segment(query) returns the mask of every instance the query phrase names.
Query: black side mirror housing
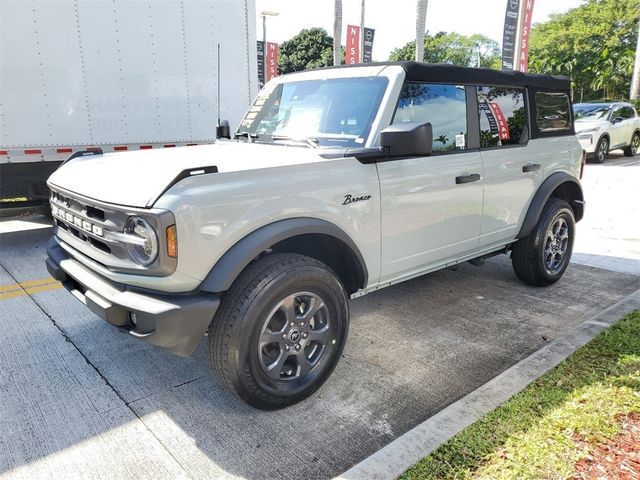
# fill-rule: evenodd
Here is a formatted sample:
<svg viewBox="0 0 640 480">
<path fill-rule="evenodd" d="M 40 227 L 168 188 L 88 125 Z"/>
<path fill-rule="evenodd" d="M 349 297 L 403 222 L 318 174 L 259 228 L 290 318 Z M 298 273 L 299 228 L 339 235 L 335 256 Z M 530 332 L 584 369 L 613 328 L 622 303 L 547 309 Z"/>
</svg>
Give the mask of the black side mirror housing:
<svg viewBox="0 0 640 480">
<path fill-rule="evenodd" d="M 433 140 L 432 125 L 429 123 L 409 122 L 392 124 L 380 132 L 379 141 L 381 147 L 387 149 L 391 157 L 402 156 L 430 156 L 432 153 L 432 144 Z"/>
<path fill-rule="evenodd" d="M 220 121 L 216 128 L 216 138 L 225 138 L 230 139 L 231 137 L 229 122 L 225 120 L 221 120 L 223 121 Z"/>
</svg>

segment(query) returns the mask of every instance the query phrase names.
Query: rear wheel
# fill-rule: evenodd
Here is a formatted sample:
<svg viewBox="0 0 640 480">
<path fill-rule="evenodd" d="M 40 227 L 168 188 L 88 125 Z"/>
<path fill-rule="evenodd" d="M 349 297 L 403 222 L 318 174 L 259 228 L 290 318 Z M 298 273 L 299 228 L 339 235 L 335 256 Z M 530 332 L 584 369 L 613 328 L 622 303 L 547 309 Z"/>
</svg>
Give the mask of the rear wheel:
<svg viewBox="0 0 640 480">
<path fill-rule="evenodd" d="M 598 142 L 594 156 L 596 163 L 604 163 L 605 160 L 609 152 L 609 141 L 607 137 L 602 137 Z"/>
<path fill-rule="evenodd" d="M 624 155 L 628 157 L 632 157 L 636 155 L 640 149 L 640 132 L 635 132 L 632 137 L 631 142 L 630 140 L 630 145 L 624 148 Z"/>
<path fill-rule="evenodd" d="M 545 286 L 554 283 L 560 279 L 568 266 L 572 252 L 575 232 L 575 221 L 573 212 L 569 205 L 566 201 L 556 198 L 550 198 L 545 206 L 536 226 L 531 233 L 514 244 L 512 255 L 512 264 L 515 272 L 519 279 L 528 284 L 536 286 Z"/>
<path fill-rule="evenodd" d="M 330 375 L 340 358 L 348 333 L 348 308 L 347 297 L 341 282 L 327 266 L 312 258 L 295 254 L 272 254 L 256 261 L 241 274 L 229 291 L 224 294 L 221 306 L 209 330 L 209 353 L 214 369 L 225 385 L 237 395 L 251 405 L 263 409 L 275 409 L 287 406 L 302 400 L 318 389 Z"/>
</svg>

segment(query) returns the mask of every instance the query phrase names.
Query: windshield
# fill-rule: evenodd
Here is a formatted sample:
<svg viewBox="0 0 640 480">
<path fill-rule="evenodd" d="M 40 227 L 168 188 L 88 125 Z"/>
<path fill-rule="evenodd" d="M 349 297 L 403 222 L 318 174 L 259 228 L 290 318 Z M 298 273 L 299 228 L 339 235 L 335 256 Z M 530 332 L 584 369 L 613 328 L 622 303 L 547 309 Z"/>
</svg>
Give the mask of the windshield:
<svg viewBox="0 0 640 480">
<path fill-rule="evenodd" d="M 387 85 L 387 79 L 383 77 L 366 77 L 364 78 L 346 78 L 289 82 L 265 86 L 239 126 L 237 134 L 254 137 L 258 142 L 270 142 L 292 140 L 312 140 L 317 146 L 339 146 L 343 147 L 362 146 L 365 142 Z"/>
<path fill-rule="evenodd" d="M 574 116 L 576 121 L 594 121 L 599 120 L 606 119 L 610 109 L 610 105 L 594 104 L 578 104 L 574 106 Z"/>
</svg>

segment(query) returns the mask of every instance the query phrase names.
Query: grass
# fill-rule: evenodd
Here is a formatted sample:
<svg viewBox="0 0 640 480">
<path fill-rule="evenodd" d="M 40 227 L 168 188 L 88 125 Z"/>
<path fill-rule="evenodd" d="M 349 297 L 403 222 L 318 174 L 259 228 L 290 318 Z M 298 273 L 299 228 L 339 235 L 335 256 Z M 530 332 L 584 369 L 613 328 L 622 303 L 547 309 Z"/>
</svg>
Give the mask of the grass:
<svg viewBox="0 0 640 480">
<path fill-rule="evenodd" d="M 577 438 L 595 445 L 615 436 L 621 431 L 617 416 L 640 411 L 640 309 L 627 315 L 611 328 L 605 331 L 566 360 L 498 408 L 458 434 L 415 465 L 402 475 L 401 480 L 429 479 L 565 479 L 573 473 L 575 463 L 588 455 L 588 449 Z"/>
</svg>

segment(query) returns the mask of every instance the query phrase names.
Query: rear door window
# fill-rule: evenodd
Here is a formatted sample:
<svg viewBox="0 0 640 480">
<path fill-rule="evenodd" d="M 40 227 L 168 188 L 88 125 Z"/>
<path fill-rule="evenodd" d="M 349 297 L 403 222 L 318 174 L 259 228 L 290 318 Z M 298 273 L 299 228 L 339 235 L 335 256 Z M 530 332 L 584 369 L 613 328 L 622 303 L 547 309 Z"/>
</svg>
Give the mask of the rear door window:
<svg viewBox="0 0 640 480">
<path fill-rule="evenodd" d="M 507 87 L 495 87 L 479 86 L 477 90 L 477 98 L 479 110 L 480 130 L 480 140 L 481 148 L 490 148 L 524 144 L 528 139 L 528 133 L 526 109 L 524 97 L 524 89 Z"/>
<path fill-rule="evenodd" d="M 433 152 L 451 152 L 466 149 L 467 128 L 466 105 L 466 95 L 464 86 L 444 84 L 414 83 L 408 83 L 402 88 L 393 123 L 416 122 L 424 123 L 428 122 L 432 124 L 433 138 Z"/>
<path fill-rule="evenodd" d="M 571 129 L 571 119 L 570 104 L 568 95 L 564 93 L 557 93 L 537 92 L 535 96 L 536 104 L 536 120 L 537 126 L 540 132 L 566 131 Z"/>
</svg>

